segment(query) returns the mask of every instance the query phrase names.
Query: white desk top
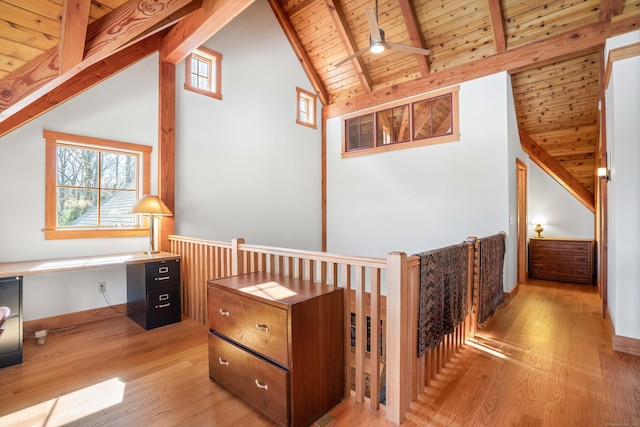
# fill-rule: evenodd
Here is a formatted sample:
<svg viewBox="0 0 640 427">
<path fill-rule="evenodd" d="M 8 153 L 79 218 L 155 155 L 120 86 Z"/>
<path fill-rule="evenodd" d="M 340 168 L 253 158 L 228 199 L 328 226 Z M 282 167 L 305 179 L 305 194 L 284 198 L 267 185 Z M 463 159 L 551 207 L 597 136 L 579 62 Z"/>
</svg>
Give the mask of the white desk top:
<svg viewBox="0 0 640 427">
<path fill-rule="evenodd" d="M 42 274 L 93 268 L 115 267 L 113 266 L 159 261 L 179 259 L 180 255 L 164 252 L 149 254 L 142 252 L 80 257 L 57 259 L 50 259 L 0 263 L 0 277 L 22 276 L 27 275 Z"/>
</svg>

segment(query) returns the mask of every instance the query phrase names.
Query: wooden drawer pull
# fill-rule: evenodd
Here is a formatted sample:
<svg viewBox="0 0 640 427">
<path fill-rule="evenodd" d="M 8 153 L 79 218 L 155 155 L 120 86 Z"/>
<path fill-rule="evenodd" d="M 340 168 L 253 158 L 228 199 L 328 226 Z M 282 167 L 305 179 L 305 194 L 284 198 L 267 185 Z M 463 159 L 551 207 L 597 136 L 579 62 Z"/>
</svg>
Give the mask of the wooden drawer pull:
<svg viewBox="0 0 640 427">
<path fill-rule="evenodd" d="M 255 379 L 255 383 L 257 387 L 266 390 L 268 390 L 268 386 L 267 384 L 261 385 L 258 379 Z"/>
<path fill-rule="evenodd" d="M 263 332 L 269 332 L 269 329 L 267 325 L 264 325 L 256 324 L 256 329 Z"/>
<path fill-rule="evenodd" d="M 579 257 L 578 256 L 577 261 L 583 262 L 587 259 L 583 257 Z"/>
<path fill-rule="evenodd" d="M 230 316 L 229 311 L 221 309 L 219 309 L 219 314 L 222 316 Z"/>
<path fill-rule="evenodd" d="M 228 361 L 223 359 L 220 356 L 219 358 L 219 364 L 227 366 L 229 366 L 229 362 Z"/>
</svg>

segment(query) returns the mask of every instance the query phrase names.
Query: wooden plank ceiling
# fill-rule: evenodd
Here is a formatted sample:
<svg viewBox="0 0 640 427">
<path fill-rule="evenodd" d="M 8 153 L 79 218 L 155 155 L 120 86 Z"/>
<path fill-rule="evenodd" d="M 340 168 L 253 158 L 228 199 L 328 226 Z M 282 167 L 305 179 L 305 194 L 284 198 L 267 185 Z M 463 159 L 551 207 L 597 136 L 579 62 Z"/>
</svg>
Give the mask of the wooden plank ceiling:
<svg viewBox="0 0 640 427">
<path fill-rule="evenodd" d="M 378 23 L 388 41 L 428 49 L 432 53 L 426 56 L 386 49 L 382 54 L 365 53 L 339 67 L 332 65 L 369 45 L 369 28 L 364 9 L 376 7 L 375 0 L 268 0 L 322 103 L 327 117 L 386 101 L 502 71 L 511 73 L 518 125 L 523 147 L 532 158 L 590 209 L 594 208 L 595 171 L 598 160 L 599 122 L 598 104 L 602 89 L 602 49 L 605 38 L 640 28 L 640 0 L 378 0 Z M 101 70 L 102 75 L 92 81 L 81 71 L 101 67 L 100 61 L 120 53 L 120 69 L 143 55 L 143 49 L 160 50 L 162 59 L 175 64 L 255 0 L 152 0 L 0 0 L 0 137 L 118 70 Z M 117 42 L 109 29 L 127 25 L 127 35 Z M 124 49 L 132 49 L 136 42 L 138 54 L 120 52 Z M 83 85 L 73 83 L 84 78 Z"/>
</svg>

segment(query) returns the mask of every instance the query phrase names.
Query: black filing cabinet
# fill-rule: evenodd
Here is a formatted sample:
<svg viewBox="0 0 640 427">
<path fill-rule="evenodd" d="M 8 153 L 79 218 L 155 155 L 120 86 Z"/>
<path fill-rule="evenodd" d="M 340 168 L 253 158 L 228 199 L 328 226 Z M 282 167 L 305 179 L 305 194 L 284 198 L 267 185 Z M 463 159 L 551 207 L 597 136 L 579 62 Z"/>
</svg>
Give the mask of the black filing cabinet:
<svg viewBox="0 0 640 427">
<path fill-rule="evenodd" d="M 22 277 L 16 277 L 0 278 L 0 306 L 7 306 L 10 310 L 10 314 L 4 325 L 4 329 L 0 336 L 0 368 L 22 363 L 23 326 L 22 325 Z"/>
<path fill-rule="evenodd" d="M 127 315 L 145 329 L 150 329 L 181 321 L 180 284 L 180 259 L 167 260 L 127 265 Z"/>
</svg>

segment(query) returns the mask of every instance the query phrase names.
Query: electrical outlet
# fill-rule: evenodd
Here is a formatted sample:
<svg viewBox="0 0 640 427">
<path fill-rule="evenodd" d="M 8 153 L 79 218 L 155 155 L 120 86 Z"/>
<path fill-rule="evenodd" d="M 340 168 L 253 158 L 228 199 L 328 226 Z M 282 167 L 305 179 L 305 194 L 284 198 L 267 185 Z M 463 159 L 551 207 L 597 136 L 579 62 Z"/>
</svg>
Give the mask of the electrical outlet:
<svg viewBox="0 0 640 427">
<path fill-rule="evenodd" d="M 36 331 L 35 334 L 36 341 L 37 345 L 44 345 L 46 340 L 47 335 L 47 331 L 46 329 L 44 330 Z"/>
<path fill-rule="evenodd" d="M 98 282 L 98 289 L 99 293 L 105 293 L 106 291 L 106 282 Z"/>
</svg>

